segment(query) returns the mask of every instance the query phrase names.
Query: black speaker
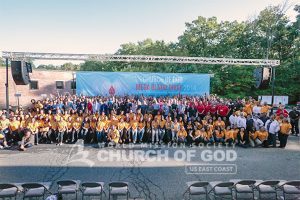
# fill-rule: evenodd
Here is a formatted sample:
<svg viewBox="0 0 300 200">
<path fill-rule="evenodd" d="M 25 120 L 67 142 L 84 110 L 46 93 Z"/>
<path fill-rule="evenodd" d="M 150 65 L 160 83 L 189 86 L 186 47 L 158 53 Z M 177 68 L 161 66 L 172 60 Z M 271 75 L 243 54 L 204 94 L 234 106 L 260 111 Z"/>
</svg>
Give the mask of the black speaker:
<svg viewBox="0 0 300 200">
<path fill-rule="evenodd" d="M 30 83 L 30 79 L 28 71 L 28 69 L 25 62 L 21 61 L 11 61 L 11 71 L 13 79 L 16 85 L 26 85 Z"/>
<path fill-rule="evenodd" d="M 255 87 L 260 89 L 264 89 L 268 88 L 269 84 L 270 84 L 272 69 L 268 67 L 259 67 L 254 70 L 255 86 Z"/>
<path fill-rule="evenodd" d="M 26 68 L 27 66 L 27 71 L 28 73 L 32 73 L 32 67 L 31 63 L 25 62 Z"/>
</svg>

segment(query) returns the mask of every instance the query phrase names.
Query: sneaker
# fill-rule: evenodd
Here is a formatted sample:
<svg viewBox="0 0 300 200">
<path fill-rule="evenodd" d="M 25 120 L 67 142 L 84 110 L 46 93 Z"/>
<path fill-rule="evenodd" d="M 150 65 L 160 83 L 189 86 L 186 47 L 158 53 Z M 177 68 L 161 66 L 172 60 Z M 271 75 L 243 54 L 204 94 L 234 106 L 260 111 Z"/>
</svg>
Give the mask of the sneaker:
<svg viewBox="0 0 300 200">
<path fill-rule="evenodd" d="M 1 144 L 0 147 L 0 149 L 3 149 L 4 148 Z"/>
</svg>

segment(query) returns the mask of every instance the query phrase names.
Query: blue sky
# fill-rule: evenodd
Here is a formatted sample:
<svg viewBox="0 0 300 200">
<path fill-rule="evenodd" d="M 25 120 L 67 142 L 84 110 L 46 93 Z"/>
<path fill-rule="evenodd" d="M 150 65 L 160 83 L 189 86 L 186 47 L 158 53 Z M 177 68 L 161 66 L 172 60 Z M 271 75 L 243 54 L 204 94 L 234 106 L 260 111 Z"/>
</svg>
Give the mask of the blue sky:
<svg viewBox="0 0 300 200">
<path fill-rule="evenodd" d="M 0 19 L 1 23 L 0 40 L 0 50 L 19 51 L 48 52 L 81 53 L 114 53 L 122 43 L 135 42 L 148 38 L 170 41 L 176 41 L 178 36 L 184 31 L 185 22 L 189 22 L 201 15 L 207 17 L 216 16 L 221 20 L 236 20 L 241 21 L 255 15 L 266 6 L 280 4 L 282 0 L 0 0 Z M 291 8 L 288 13 L 293 18 L 293 13 Z M 290 1 L 292 5 L 300 0 Z"/>
</svg>

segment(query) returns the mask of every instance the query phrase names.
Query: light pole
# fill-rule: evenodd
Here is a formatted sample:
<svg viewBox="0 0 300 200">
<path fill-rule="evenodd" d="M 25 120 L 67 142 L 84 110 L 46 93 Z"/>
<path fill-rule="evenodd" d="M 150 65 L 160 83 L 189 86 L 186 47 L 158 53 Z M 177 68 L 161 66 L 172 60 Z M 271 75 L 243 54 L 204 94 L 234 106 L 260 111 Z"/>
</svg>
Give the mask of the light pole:
<svg viewBox="0 0 300 200">
<path fill-rule="evenodd" d="M 9 116 L 9 91 L 8 80 L 9 82 L 8 77 L 8 58 L 6 58 L 6 84 L 5 82 L 6 90 L 6 112 L 7 110 L 6 114 L 8 118 Z"/>
<path fill-rule="evenodd" d="M 272 75 L 272 98 L 271 102 L 272 108 L 271 112 L 273 115 L 273 108 L 274 102 L 275 88 L 275 68 L 277 68 L 273 66 L 271 67 Z"/>
</svg>

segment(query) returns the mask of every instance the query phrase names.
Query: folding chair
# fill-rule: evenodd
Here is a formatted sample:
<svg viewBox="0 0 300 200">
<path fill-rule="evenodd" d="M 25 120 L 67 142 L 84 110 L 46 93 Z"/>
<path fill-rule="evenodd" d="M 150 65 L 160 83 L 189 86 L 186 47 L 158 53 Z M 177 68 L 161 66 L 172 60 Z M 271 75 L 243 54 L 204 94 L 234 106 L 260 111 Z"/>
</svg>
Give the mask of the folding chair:
<svg viewBox="0 0 300 200">
<path fill-rule="evenodd" d="M 37 183 L 26 183 L 21 185 L 23 189 L 22 188 L 23 195 L 23 199 L 30 198 L 34 197 L 37 198 L 43 197 L 44 200 L 46 192 L 49 192 L 47 188 L 43 184 Z"/>
<path fill-rule="evenodd" d="M 227 199 L 223 196 L 230 196 L 230 199 L 233 199 L 233 189 L 234 183 L 232 182 L 220 182 L 222 183 L 218 183 L 212 187 L 213 188 L 209 191 L 208 195 L 209 194 L 212 192 L 214 197 L 220 198 L 219 197 L 222 199 L 224 198 Z"/>
<path fill-rule="evenodd" d="M 16 185 L 12 184 L 9 184 L 4 183 L 0 184 L 0 197 L 1 199 L 10 198 L 10 199 L 13 198 L 16 200 L 17 193 L 18 191 L 18 187 Z"/>
<path fill-rule="evenodd" d="M 103 188 L 104 184 L 103 182 L 85 182 L 81 184 L 80 190 L 82 194 L 82 200 L 83 200 L 85 196 L 91 197 L 92 196 L 100 196 L 100 199 L 102 200 L 102 193 L 104 192 Z"/>
<path fill-rule="evenodd" d="M 59 181 L 57 182 L 58 188 L 58 195 L 64 195 L 75 194 L 77 200 L 78 183 L 76 181 L 72 180 L 61 180 L 63 181 Z"/>
<path fill-rule="evenodd" d="M 271 180 L 269 181 L 264 181 L 260 183 L 256 186 L 256 188 L 258 191 L 259 195 L 259 199 L 261 199 L 261 195 L 264 194 L 275 194 L 275 198 L 277 199 L 277 187 L 280 181 L 276 180 Z"/>
<path fill-rule="evenodd" d="M 196 196 L 205 195 L 206 200 L 208 199 L 208 188 L 207 190 L 209 183 L 207 182 L 198 181 L 195 181 L 191 182 L 187 182 L 188 187 L 185 193 L 184 193 L 185 195 L 188 191 L 189 198 L 190 200 L 192 196 Z"/>
<path fill-rule="evenodd" d="M 289 195 L 299 195 L 300 197 L 300 180 L 292 180 L 294 181 L 289 181 L 284 183 L 284 184 L 280 186 L 280 190 L 281 188 L 283 192 L 283 196 L 285 200 L 287 199 L 286 196 Z"/>
<path fill-rule="evenodd" d="M 109 200 L 110 200 L 111 195 L 112 196 L 126 196 L 126 199 L 128 200 L 129 198 L 129 190 L 128 183 L 126 182 L 112 182 L 110 183 L 109 184 Z"/>
<path fill-rule="evenodd" d="M 241 193 L 246 194 L 250 194 L 252 195 L 252 199 L 254 200 L 254 192 L 255 186 L 253 185 L 257 182 L 254 180 L 243 180 L 236 182 L 234 186 L 235 192 L 235 199 L 238 199 L 238 194 Z"/>
</svg>

